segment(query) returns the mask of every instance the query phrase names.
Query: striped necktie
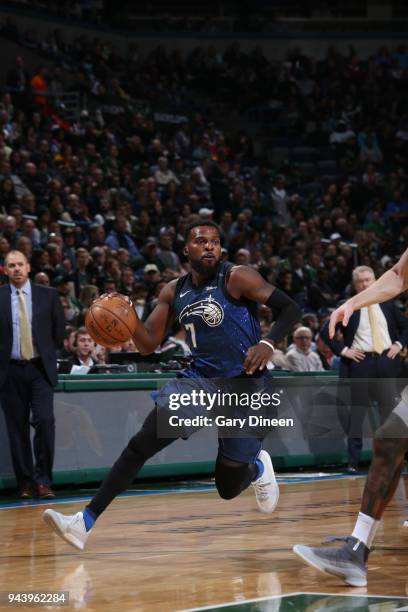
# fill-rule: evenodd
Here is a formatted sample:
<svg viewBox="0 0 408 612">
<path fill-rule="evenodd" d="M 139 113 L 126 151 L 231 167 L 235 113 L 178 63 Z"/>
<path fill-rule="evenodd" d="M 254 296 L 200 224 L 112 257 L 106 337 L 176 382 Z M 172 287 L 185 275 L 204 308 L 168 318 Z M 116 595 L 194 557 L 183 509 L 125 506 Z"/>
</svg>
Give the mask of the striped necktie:
<svg viewBox="0 0 408 612">
<path fill-rule="evenodd" d="M 25 299 L 22 291 L 17 291 L 18 298 L 19 302 L 19 314 L 20 336 L 20 348 L 21 358 L 27 360 L 31 360 L 34 356 L 31 328 L 28 316 Z"/>
</svg>

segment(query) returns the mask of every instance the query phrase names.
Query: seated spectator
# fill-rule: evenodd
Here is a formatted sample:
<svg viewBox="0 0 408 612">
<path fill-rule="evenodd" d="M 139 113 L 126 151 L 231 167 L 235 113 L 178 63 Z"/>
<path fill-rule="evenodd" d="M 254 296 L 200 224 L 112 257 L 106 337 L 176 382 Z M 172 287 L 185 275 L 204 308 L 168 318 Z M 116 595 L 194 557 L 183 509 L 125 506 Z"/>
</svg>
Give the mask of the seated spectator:
<svg viewBox="0 0 408 612">
<path fill-rule="evenodd" d="M 114 223 L 114 227 L 109 233 L 105 240 L 105 244 L 115 251 L 119 251 L 119 248 L 124 248 L 128 250 L 131 259 L 135 258 L 140 253 L 135 243 L 127 230 L 127 220 L 125 216 L 121 215 L 116 217 Z"/>
<path fill-rule="evenodd" d="M 319 335 L 317 339 L 316 350 L 317 355 L 320 357 L 324 370 L 339 370 L 340 366 L 340 358 L 334 354 L 328 346 L 327 346 Z"/>
<path fill-rule="evenodd" d="M 310 329 L 302 326 L 296 329 L 293 336 L 295 346 L 287 351 L 286 356 L 290 370 L 299 372 L 322 371 L 324 370 L 321 359 L 317 353 L 313 352 L 311 348 L 312 340 L 312 333 Z"/>
<path fill-rule="evenodd" d="M 63 343 L 63 348 L 58 351 L 57 354 L 58 359 L 66 359 L 73 358 L 75 354 L 75 344 L 77 328 L 71 325 L 67 325 L 65 328 L 65 331 Z"/>
<path fill-rule="evenodd" d="M 167 228 L 163 228 L 160 230 L 159 245 L 159 252 L 157 256 L 158 261 L 164 270 L 167 268 L 178 274 L 182 274 L 182 269 L 179 257 L 173 250 L 173 244 L 174 240 L 173 235 Z"/>
<path fill-rule="evenodd" d="M 55 278 L 53 282 L 54 285 L 57 289 L 63 308 L 66 322 L 76 326 L 81 318 L 82 306 L 81 304 L 74 294 L 73 284 L 69 277 L 65 275 L 62 275 Z"/>
<path fill-rule="evenodd" d="M 165 156 L 158 157 L 158 168 L 154 174 L 155 179 L 157 184 L 159 188 L 163 188 L 169 184 L 172 181 L 179 185 L 179 181 L 178 179 L 172 170 L 168 168 L 168 160 Z"/>
<path fill-rule="evenodd" d="M 81 290 L 79 297 L 79 301 L 83 308 L 83 315 L 85 315 L 87 310 L 95 299 L 99 298 L 99 291 L 97 286 L 93 285 L 84 285 Z"/>
<path fill-rule="evenodd" d="M 75 353 L 71 360 L 71 373 L 79 372 L 86 373 L 91 369 L 95 362 L 92 356 L 95 348 L 95 343 L 87 331 L 85 327 L 80 327 L 75 334 Z"/>
</svg>

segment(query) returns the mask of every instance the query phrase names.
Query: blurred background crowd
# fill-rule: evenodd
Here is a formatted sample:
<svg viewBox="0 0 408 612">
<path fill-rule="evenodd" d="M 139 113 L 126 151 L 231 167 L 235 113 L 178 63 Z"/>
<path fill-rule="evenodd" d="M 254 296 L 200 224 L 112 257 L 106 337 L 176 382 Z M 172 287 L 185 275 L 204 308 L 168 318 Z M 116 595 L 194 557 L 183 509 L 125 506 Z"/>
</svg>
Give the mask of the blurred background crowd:
<svg viewBox="0 0 408 612">
<path fill-rule="evenodd" d="M 15 58 L 15 66 L 8 72 L 0 100 L 0 280 L 6 282 L 1 266 L 9 249 L 20 249 L 29 258 L 33 282 L 57 287 L 64 308 L 67 327 L 66 352 L 74 352 L 88 306 L 101 293 L 117 291 L 130 297 L 144 320 L 153 309 L 163 284 L 189 271 L 182 252 L 184 230 L 190 221 L 215 219 L 222 229 L 224 259 L 255 267 L 267 280 L 294 297 L 304 313 L 298 331 L 275 354 L 276 367 L 296 370 L 290 359 L 290 347 L 305 343 L 319 358 L 310 369 L 336 369 L 337 359 L 319 337 L 319 329 L 334 307 L 353 293 L 351 271 L 358 265 L 372 266 L 377 276 L 390 267 L 406 248 L 408 232 L 408 53 L 406 47 L 382 48 L 363 60 L 351 46 L 345 55 L 331 46 L 322 60 L 294 48 L 282 62 L 269 60 L 259 46 L 245 52 L 234 42 L 223 53 L 203 44 L 187 54 L 160 46 L 145 54 L 132 41 L 125 56 L 107 39 L 82 36 L 66 43 L 62 29 L 51 29 L 45 38 L 21 27 L 10 16 L 0 24 L 0 36 L 37 52 L 44 63 L 29 71 L 20 55 Z M 187 353 L 181 330 L 173 329 L 164 347 Z M 70 91 L 78 95 L 79 112 L 73 114 L 62 96 Z M 92 345 L 86 349 L 95 361 L 107 361 L 106 352 Z M 265 334 L 273 320 L 267 308 L 261 310 L 261 324 Z M 261 133 L 245 128 L 256 123 L 263 125 Z M 401 298 L 397 305 L 406 314 L 405 299 Z"/>
</svg>

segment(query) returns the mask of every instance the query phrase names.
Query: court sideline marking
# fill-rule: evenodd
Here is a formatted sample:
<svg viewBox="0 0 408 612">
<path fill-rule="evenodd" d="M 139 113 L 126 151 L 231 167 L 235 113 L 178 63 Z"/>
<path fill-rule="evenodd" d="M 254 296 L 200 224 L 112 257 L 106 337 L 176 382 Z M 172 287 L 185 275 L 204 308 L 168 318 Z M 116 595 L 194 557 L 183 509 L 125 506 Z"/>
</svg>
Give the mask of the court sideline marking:
<svg viewBox="0 0 408 612">
<path fill-rule="evenodd" d="M 215 490 L 215 484 L 210 484 L 205 486 L 174 488 L 159 490 L 148 489 L 135 491 L 129 491 L 118 495 L 116 499 L 123 499 L 137 497 L 142 497 L 152 495 L 165 495 L 198 492 L 210 492 Z M 0 503 L 0 510 L 22 508 L 37 506 L 41 506 L 53 504 L 76 503 L 86 502 L 92 500 L 92 495 L 85 495 L 87 496 L 69 497 L 61 499 L 57 498 L 42 500 L 19 501 L 7 503 Z M 351 476 L 347 474 L 323 475 L 320 474 L 316 476 L 307 475 L 296 477 L 281 477 L 277 476 L 278 484 L 283 484 L 287 485 L 294 484 L 307 484 L 322 481 L 330 481 L 346 479 L 357 479 L 366 478 L 367 474 L 357 474 Z"/>
</svg>

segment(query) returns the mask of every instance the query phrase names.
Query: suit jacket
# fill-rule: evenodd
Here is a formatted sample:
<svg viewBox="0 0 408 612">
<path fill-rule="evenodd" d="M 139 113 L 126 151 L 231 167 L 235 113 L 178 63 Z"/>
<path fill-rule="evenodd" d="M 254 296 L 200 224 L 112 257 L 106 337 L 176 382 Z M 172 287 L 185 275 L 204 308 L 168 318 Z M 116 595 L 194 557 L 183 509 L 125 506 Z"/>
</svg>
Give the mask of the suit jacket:
<svg viewBox="0 0 408 612">
<path fill-rule="evenodd" d="M 49 382 L 54 386 L 57 382 L 57 375 L 56 348 L 63 344 L 65 325 L 64 312 L 57 291 L 53 288 L 31 283 L 32 297 L 32 327 L 33 339 L 44 367 Z M 0 387 L 1 390 L 7 376 L 11 354 L 13 337 L 11 301 L 11 291 L 9 285 L 0 287 Z"/>
<path fill-rule="evenodd" d="M 353 312 L 348 324 L 345 328 L 340 324 L 344 340 L 340 341 L 335 338 L 329 339 L 329 321 L 325 322 L 319 334 L 323 340 L 330 348 L 334 354 L 341 357 L 340 376 L 345 378 L 348 374 L 348 370 L 351 360 L 341 355 L 341 351 L 346 347 L 351 347 L 355 335 L 360 321 L 360 310 Z M 397 307 L 394 300 L 389 300 L 379 305 L 386 319 L 389 334 L 392 342 L 399 341 L 404 348 L 408 344 L 408 320 Z"/>
</svg>

